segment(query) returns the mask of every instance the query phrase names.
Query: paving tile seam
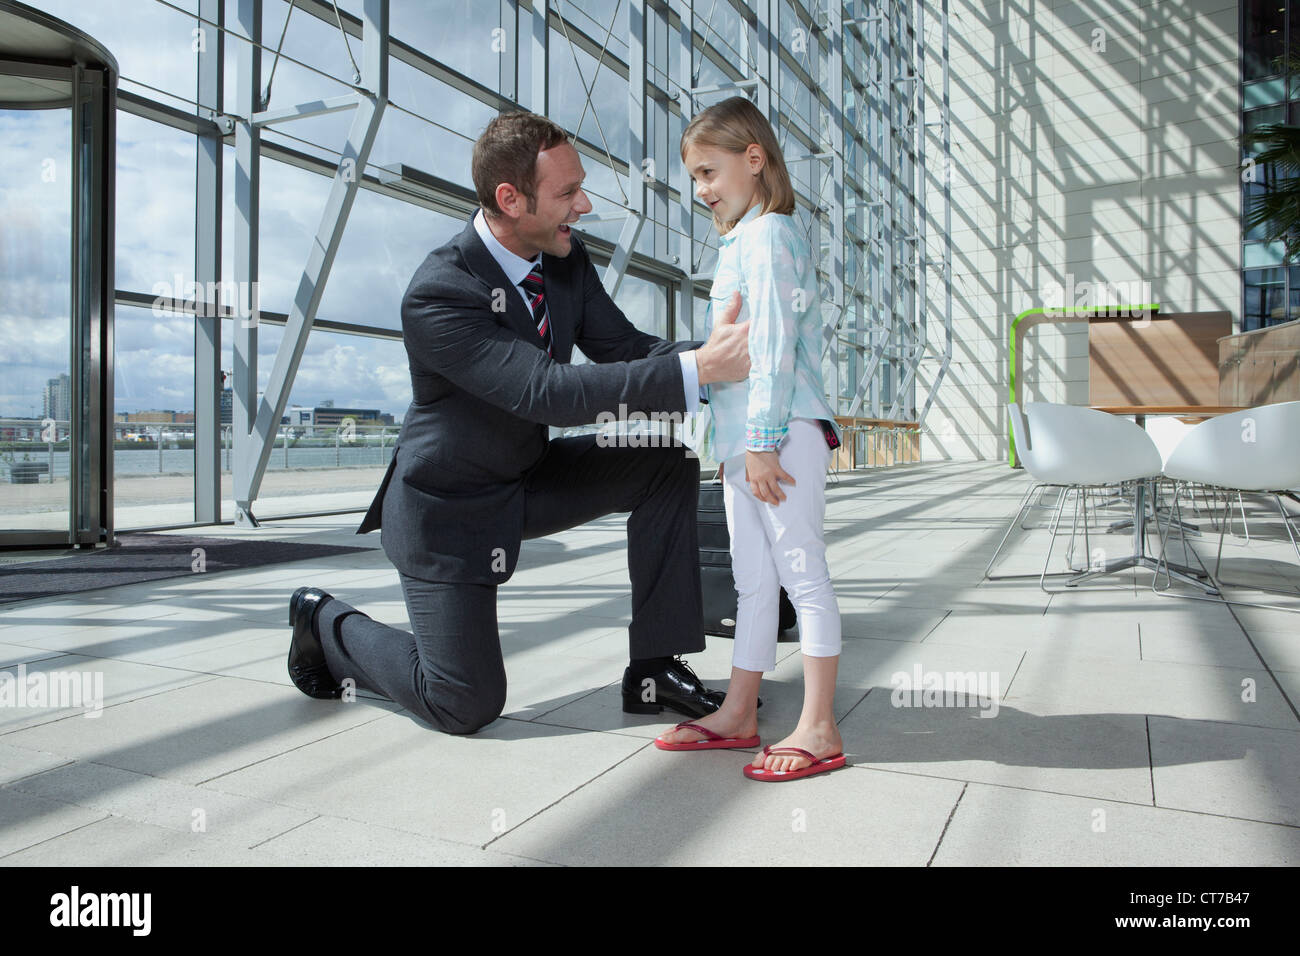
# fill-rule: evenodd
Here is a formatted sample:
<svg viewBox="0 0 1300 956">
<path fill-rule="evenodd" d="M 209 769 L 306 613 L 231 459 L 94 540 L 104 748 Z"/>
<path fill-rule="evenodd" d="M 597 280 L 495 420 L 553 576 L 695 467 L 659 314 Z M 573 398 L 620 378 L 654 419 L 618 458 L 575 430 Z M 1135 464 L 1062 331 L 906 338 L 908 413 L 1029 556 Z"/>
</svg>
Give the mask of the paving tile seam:
<svg viewBox="0 0 1300 956">
<path fill-rule="evenodd" d="M 901 638 L 879 637 L 871 637 L 849 634 L 842 634 L 843 640 L 850 640 L 854 641 L 865 640 L 871 640 L 915 646 L 919 645 L 921 641 L 909 640 Z M 950 645 L 953 646 L 970 647 L 972 645 Z"/>
<path fill-rule="evenodd" d="M 635 749 L 625 757 L 618 760 L 606 768 L 527 817 L 514 826 L 507 829 L 482 845 L 480 849 L 485 849 L 492 844 L 506 835 L 515 832 L 577 792 L 609 773 L 624 763 L 652 746 L 652 741 L 645 741 L 644 745 Z"/>
<path fill-rule="evenodd" d="M 142 770 L 123 767 L 97 759 L 68 757 L 66 763 L 44 769 L 20 779 L 4 784 L 4 788 L 38 776 L 76 764 L 96 766 L 119 772 L 147 778 L 175 786 L 186 787 L 195 787 L 199 785 Z M 244 799 L 267 803 L 256 798 L 240 797 Z M 59 753 L 52 756 L 64 756 Z M 241 796 L 233 794 L 227 794 L 231 796 Z"/>
<path fill-rule="evenodd" d="M 6 789 L 14 785 L 44 774 L 50 771 L 65 768 L 80 761 L 75 758 L 65 756 L 67 755 L 56 754 L 24 747 L 20 748 L 29 752 L 44 754 L 61 759 L 63 762 L 55 765 L 43 768 L 5 782 L 4 784 L 0 785 L 0 789 Z M 14 743 L 6 746 L 17 747 Z"/>
<path fill-rule="evenodd" d="M 175 671 L 185 674 L 198 674 L 216 678 L 235 680 L 275 687 L 286 687 L 281 682 L 242 675 L 231 674 L 178 666 L 166 662 L 175 658 L 158 661 L 142 661 L 124 657 L 104 656 L 70 651 L 58 652 L 57 656 L 72 656 L 86 658 L 92 660 L 105 660 L 145 667 L 156 668 Z M 217 649 L 222 650 L 258 640 L 266 640 L 266 637 L 251 637 Z M 360 690 L 357 695 L 367 700 L 390 702 L 387 698 L 369 696 Z M 180 687 L 161 692 L 168 693 L 201 684 L 208 681 L 195 681 Z M 270 629 L 268 625 L 252 622 L 255 626 Z M 131 698 L 136 701 L 146 698 Z M 1 736 L 9 732 L 0 732 Z M 126 704 L 131 701 L 121 701 Z M 200 650 L 193 653 L 202 653 Z M 0 643 L 13 643 L 1 641 Z M 188 656 L 184 654 L 177 656 Z"/>
<path fill-rule="evenodd" d="M 300 744 L 253 761 L 247 764 L 224 771 L 211 777 L 195 782 L 193 786 L 209 786 L 215 781 L 229 775 L 316 744 L 334 737 L 368 725 L 376 721 L 406 712 L 402 710 L 387 712 L 383 712 L 372 718 L 350 725 L 339 730 L 304 742 Z M 210 788 L 223 793 L 230 793 L 217 787 Z M 283 806 L 293 806 L 288 804 L 280 804 L 276 801 L 267 801 Z M 232 796 L 241 796 L 231 793 Z"/>
<path fill-rule="evenodd" d="M 596 688 L 569 701 L 559 704 L 547 711 L 530 718 L 514 718 L 504 715 L 499 715 L 501 719 L 512 719 L 524 722 L 534 722 L 539 721 L 545 716 L 571 704 L 584 700 L 594 694 L 599 693 L 609 687 L 613 686 L 613 682 Z"/>
<path fill-rule="evenodd" d="M 925 634 L 917 644 L 925 643 L 929 638 L 953 613 L 952 609 L 945 609 L 943 615 Z"/>
<path fill-rule="evenodd" d="M 1253 669 L 1255 665 L 1205 663 L 1186 661 L 1175 661 L 1152 659 L 1141 660 L 1134 658 L 1126 659 L 1118 655 L 1113 654 L 1106 657 L 1085 658 L 1089 661 L 1098 662 L 1103 661 L 1130 666 L 1137 665 L 1147 665 L 1150 669 L 1191 667 L 1224 671 L 1241 671 Z M 1265 663 L 1260 663 L 1272 677 L 1272 672 Z M 1298 673 L 1288 669 L 1279 669 L 1284 673 Z M 1083 655 L 1076 655 L 1079 660 L 1085 659 Z M 1026 651 L 1042 650 L 1030 647 Z"/>
<path fill-rule="evenodd" d="M 1150 714 L 1144 715 L 1144 728 L 1147 747 L 1149 778 L 1152 806 L 1158 806 L 1156 795 L 1154 776 L 1154 761 L 1150 727 Z"/>
<path fill-rule="evenodd" d="M 269 836 L 264 839 L 250 845 L 245 848 L 251 851 L 264 844 L 287 834 L 314 821 L 322 818 L 322 814 L 316 813 L 315 815 L 278 833 Z"/>
<path fill-rule="evenodd" d="M 156 621 L 171 624 L 178 623 L 171 620 L 175 615 L 186 612 L 189 608 L 181 606 L 167 613 L 145 617 L 114 619 L 93 624 L 88 621 L 77 618 L 69 618 L 59 623 L 38 622 L 26 625 L 26 628 L 52 632 L 51 636 L 79 630 L 87 630 L 93 627 L 138 625 Z M 193 625 L 202 625 L 212 623 L 227 623 L 231 625 L 268 626 L 261 620 L 271 612 L 263 610 L 258 617 L 247 616 L 238 613 L 232 614 L 227 620 L 196 621 L 188 622 Z M 8 627 L 17 628 L 25 626 L 20 624 L 4 625 L 0 618 L 0 641 L 7 643 L 22 643 L 15 641 L 2 641 Z M 182 596 L 171 596 L 167 599 L 159 598 L 158 602 Z M 86 617 L 94 618 L 93 613 Z"/>
<path fill-rule="evenodd" d="M 1236 728 L 1246 728 L 1288 734 L 1300 734 L 1300 727 L 1293 728 L 1272 726 L 1264 724 L 1257 724 L 1208 718 L 1179 717 L 1167 714 L 1144 714 L 1148 719 L 1152 717 L 1167 720 L 1188 723 L 1205 723 L 1221 725 Z"/>
<path fill-rule="evenodd" d="M 191 668 L 181 668 L 167 663 L 171 658 L 143 661 L 127 657 L 86 653 L 79 650 L 57 651 L 47 648 L 42 648 L 13 641 L 5 641 L 0 633 L 0 643 L 10 644 L 21 647 L 30 647 L 37 650 L 44 650 L 56 656 L 76 656 L 99 660 L 110 660 L 143 666 L 158 667 L 194 672 Z M 282 630 L 264 622 L 253 620 L 246 620 L 245 626 L 231 629 L 250 629 L 254 628 L 272 630 Z M 222 649 L 226 647 L 234 647 L 247 642 L 257 640 L 267 640 L 265 636 L 254 636 L 226 645 Z M 54 637 L 86 628 L 70 628 L 53 632 L 49 636 Z M 140 639 L 129 637 L 110 637 L 104 639 L 127 641 Z M 192 653 L 202 653 L 202 651 L 185 651 L 174 656 L 182 657 Z M 205 636 L 208 637 L 218 637 L 223 636 L 218 633 Z M 164 619 L 160 617 L 145 619 L 151 621 Z M 131 625 L 140 622 L 123 622 Z"/>
<path fill-rule="evenodd" d="M 1261 664 L 1279 690 L 1296 719 L 1300 723 L 1300 712 L 1297 708 L 1296 704 L 1287 693 L 1285 687 L 1282 682 L 1278 680 L 1272 669 L 1263 656 L 1244 623 L 1229 603 L 1228 612 L 1241 628 L 1243 635 L 1260 661 Z"/>
<path fill-rule="evenodd" d="M 119 701 L 103 706 L 101 713 L 106 712 L 114 708 L 129 704 L 207 683 L 216 677 L 210 677 L 209 680 L 195 680 L 181 686 L 164 689 Z M 0 730 L 0 740 L 7 736 L 40 727 L 44 727 L 61 721 L 83 716 L 83 713 L 74 712 L 53 716 L 48 720 L 39 720 L 33 723 L 7 730 Z M 85 656 L 83 655 L 68 655 L 72 656 Z M 152 665 L 137 665 L 141 666 L 154 666 Z M 188 673 L 200 673 L 198 672 L 184 672 Z"/>
<path fill-rule="evenodd" d="M 867 763 L 846 763 L 845 768 L 854 770 L 885 773 L 982 786 L 1004 790 L 1035 793 L 1072 799 L 1091 800 L 1129 807 L 1158 810 L 1165 813 L 1187 814 L 1241 822 L 1255 823 L 1300 830 L 1300 824 L 1281 821 L 1236 816 L 1191 808 L 1141 803 L 1109 796 L 1063 791 L 942 775 L 908 770 L 899 770 Z"/>
<path fill-rule="evenodd" d="M 181 667 L 163 662 L 142 662 L 121 658 L 99 658 L 150 667 L 159 667 L 188 674 L 199 674 L 217 678 L 238 681 L 251 684 L 260 684 L 268 687 L 288 689 L 290 685 L 274 680 L 244 675 Z M 393 703 L 387 697 L 372 696 L 372 692 L 357 689 L 356 694 L 359 699 L 383 703 Z M 215 650 L 222 650 L 235 647 L 247 642 L 241 641 Z M 180 690 L 190 686 L 196 686 L 207 681 L 198 681 L 175 690 Z M 250 638 L 249 641 L 262 640 L 265 638 Z M 277 650 L 277 656 L 282 652 Z"/>
<path fill-rule="evenodd" d="M 1209 668 L 1224 670 L 1247 670 L 1256 666 L 1255 664 L 1234 664 L 1212 663 L 1193 661 L 1170 660 L 1159 658 L 1145 658 L 1138 662 L 1143 663 L 1165 665 L 1173 665 L 1183 667 Z M 1300 668 L 1294 669 L 1278 667 L 1277 671 L 1284 674 L 1300 674 Z M 1113 661 L 1115 657 L 1107 658 Z"/>
<path fill-rule="evenodd" d="M 291 827 L 282 833 L 266 839 L 274 839 L 316 820 L 329 820 L 344 821 L 364 828 L 379 830 L 402 837 L 415 837 L 425 841 L 446 843 L 461 849 L 483 849 L 476 843 L 468 842 L 450 837 L 431 834 L 425 831 L 413 830 L 331 812 L 323 813 L 309 808 L 270 801 L 263 801 L 284 809 L 310 812 L 316 814 L 311 819 Z"/>
<path fill-rule="evenodd" d="M 506 850 L 479 848 L 483 853 L 504 857 L 557 867 L 570 868 L 570 864 L 544 859 Z"/>
<path fill-rule="evenodd" d="M 1145 711 L 1118 712 L 1111 710 L 1047 714 L 1026 710 L 1024 712 L 1038 718 L 1055 717 L 1095 717 L 1113 715 L 1128 717 L 1142 716 L 1159 718 L 1173 721 L 1217 724 L 1230 727 L 1248 728 L 1286 733 L 1300 733 L 1300 726 L 1293 728 L 1208 717 L 1183 716 L 1167 713 L 1153 713 Z M 1050 704 L 1056 698 L 1047 698 L 1031 695 L 1003 695 L 998 698 L 1000 705 L 1022 705 L 1029 707 L 1041 704 Z"/>
<path fill-rule="evenodd" d="M 60 657 L 73 656 L 70 652 L 62 651 L 54 651 L 48 648 L 41 648 L 12 641 L 6 641 L 0 640 L 0 643 L 9 644 L 16 647 L 25 648 L 46 653 L 51 656 L 35 658 L 18 662 L 13 665 L 6 665 L 6 669 L 10 666 L 15 666 L 19 663 L 30 664 L 56 659 Z"/>
<path fill-rule="evenodd" d="M 1024 662 L 1028 655 L 1028 650 L 1022 652 L 1021 656 L 1017 663 L 1015 670 L 1002 695 L 1002 700 L 1008 696 L 1016 678 Z"/>
<path fill-rule="evenodd" d="M 80 825 L 25 846 L 0 855 L 0 863 L 11 856 L 34 849 L 44 844 L 64 837 L 88 827 L 94 826 L 116 815 L 106 812 L 104 815 Z"/>
<path fill-rule="evenodd" d="M 22 780 L 11 781 L 0 786 L 0 792 L 9 791 L 34 799 L 45 800 L 63 805 L 107 813 L 113 812 L 95 807 L 61 796 L 56 796 L 43 793 L 36 793 L 20 788 L 18 784 L 41 775 L 45 772 L 56 770 L 61 768 L 49 768 L 41 773 L 30 775 Z M 66 764 L 61 766 L 66 768 Z"/>
<path fill-rule="evenodd" d="M 925 863 L 925 868 L 931 867 L 947 832 L 962 800 L 969 787 L 969 783 L 965 783 L 959 793 L 955 802 L 950 810 L 940 834 L 930 856 Z"/>
<path fill-rule="evenodd" d="M 606 734 L 615 736 L 622 739 L 630 738 L 648 742 L 642 735 L 632 732 L 635 728 L 593 729 L 586 727 L 581 727 L 553 721 L 545 721 L 540 718 L 527 719 L 501 715 L 498 719 L 570 730 L 584 734 Z"/>
<path fill-rule="evenodd" d="M 194 832 L 184 826 L 168 826 L 129 812 L 116 811 L 66 798 L 45 793 L 35 793 L 17 788 L 11 785 L 22 781 L 15 781 L 0 787 L 0 791 L 12 789 L 16 792 L 33 799 L 49 801 L 94 812 L 104 813 L 108 816 L 177 833 Z M 146 777 L 184 788 L 191 788 L 196 786 L 135 770 L 125 771 L 121 768 L 106 764 L 96 764 L 115 770 Z M 292 807 L 263 800 L 234 794 L 226 794 L 222 791 L 217 792 L 249 802 L 255 802 L 268 807 L 301 811 L 301 808 Z M 225 837 L 209 837 L 204 830 L 204 839 L 215 839 L 230 847 L 249 849 L 242 841 L 229 839 Z M 97 763 L 94 761 L 77 761 L 81 763 Z M 288 830 L 292 830 L 304 824 L 298 824 Z M 100 822 L 102 818 L 93 822 Z M 48 768 L 52 770 L 60 768 Z"/>
<path fill-rule="evenodd" d="M 836 723 L 839 725 L 850 717 L 854 710 L 864 702 L 870 694 L 870 693 L 877 688 L 873 687 L 867 689 L 865 693 L 849 709 L 843 716 L 837 719 Z"/>
<path fill-rule="evenodd" d="M 175 828 L 162 825 L 155 822 L 128 814 L 102 810 L 82 804 L 71 803 L 67 805 L 104 813 L 101 817 L 6 854 L 0 855 L 0 862 L 15 854 L 33 850 L 46 843 L 66 837 L 83 829 L 100 824 L 109 819 L 121 820 L 126 822 L 175 834 L 183 835 L 194 831 L 183 828 Z M 205 832 L 196 835 L 196 840 L 201 840 L 207 843 L 216 843 L 228 850 L 239 850 L 250 851 L 268 841 L 264 840 L 250 846 L 243 841 Z M 41 795 L 36 799 L 55 799 Z M 209 865 L 199 862 L 190 865 L 198 866 Z M 283 832 L 289 832 L 298 827 L 292 827 Z"/>
</svg>

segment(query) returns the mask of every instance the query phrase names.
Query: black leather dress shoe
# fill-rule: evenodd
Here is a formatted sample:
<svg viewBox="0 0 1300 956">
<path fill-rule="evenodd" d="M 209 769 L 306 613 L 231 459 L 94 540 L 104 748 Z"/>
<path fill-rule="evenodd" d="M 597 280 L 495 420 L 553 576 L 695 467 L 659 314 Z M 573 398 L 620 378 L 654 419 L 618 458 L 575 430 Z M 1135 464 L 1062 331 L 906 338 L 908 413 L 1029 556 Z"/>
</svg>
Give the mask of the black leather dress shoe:
<svg viewBox="0 0 1300 956">
<path fill-rule="evenodd" d="M 725 699 L 725 692 L 706 688 L 690 667 L 679 658 L 675 658 L 670 665 L 663 670 L 639 681 L 631 680 L 630 667 L 626 669 L 622 680 L 623 712 L 637 714 L 659 714 L 666 707 L 691 718 L 701 718 L 716 711 Z"/>
<path fill-rule="evenodd" d="M 290 677 L 299 690 L 311 697 L 323 699 L 340 698 L 343 689 L 329 672 L 316 627 L 316 615 L 322 603 L 332 596 L 317 588 L 301 587 L 291 596 L 289 622 L 292 627 L 292 635 L 287 664 Z"/>
</svg>

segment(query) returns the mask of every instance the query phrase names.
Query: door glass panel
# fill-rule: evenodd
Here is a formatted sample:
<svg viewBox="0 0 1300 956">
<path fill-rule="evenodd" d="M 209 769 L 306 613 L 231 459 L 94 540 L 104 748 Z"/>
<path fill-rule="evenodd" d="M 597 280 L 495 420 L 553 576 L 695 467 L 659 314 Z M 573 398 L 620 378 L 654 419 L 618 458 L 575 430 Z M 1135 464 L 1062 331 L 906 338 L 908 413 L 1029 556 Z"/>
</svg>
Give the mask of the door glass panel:
<svg viewBox="0 0 1300 956">
<path fill-rule="evenodd" d="M 0 533 L 21 530 L 61 531 L 69 528 L 71 383 L 70 375 L 72 182 L 70 108 L 47 109 L 0 109 L 0 163 L 9 174 L 0 179 Z M 8 77 L 4 77 L 5 102 L 22 102 L 22 85 L 31 85 L 31 101 L 46 100 L 55 81 Z"/>
</svg>

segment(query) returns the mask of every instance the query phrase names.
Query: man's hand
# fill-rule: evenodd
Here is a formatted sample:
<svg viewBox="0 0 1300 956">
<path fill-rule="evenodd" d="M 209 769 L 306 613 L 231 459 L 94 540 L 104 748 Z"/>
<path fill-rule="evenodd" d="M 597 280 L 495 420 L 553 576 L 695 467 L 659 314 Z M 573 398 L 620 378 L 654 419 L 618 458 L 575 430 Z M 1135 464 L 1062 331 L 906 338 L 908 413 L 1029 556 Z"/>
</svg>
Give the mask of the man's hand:
<svg viewBox="0 0 1300 956">
<path fill-rule="evenodd" d="M 780 467 L 778 451 L 756 452 L 747 450 L 745 454 L 745 480 L 749 482 L 754 496 L 767 504 L 776 505 L 785 500 L 786 496 L 779 486 L 779 480 L 792 485 L 796 484 L 795 479 Z"/>
<path fill-rule="evenodd" d="M 737 324 L 736 319 L 742 307 L 740 292 L 734 292 L 725 309 L 718 315 L 708 341 L 696 351 L 699 385 L 705 385 L 715 382 L 730 382 L 747 380 L 750 369 L 748 339 L 750 320 Z"/>
</svg>

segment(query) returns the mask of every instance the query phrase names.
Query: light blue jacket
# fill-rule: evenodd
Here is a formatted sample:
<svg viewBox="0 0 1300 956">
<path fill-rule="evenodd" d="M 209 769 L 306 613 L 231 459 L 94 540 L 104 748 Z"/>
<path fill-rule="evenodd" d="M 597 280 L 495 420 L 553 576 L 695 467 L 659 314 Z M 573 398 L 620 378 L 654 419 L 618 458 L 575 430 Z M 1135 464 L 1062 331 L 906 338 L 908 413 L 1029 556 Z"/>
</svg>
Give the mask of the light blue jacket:
<svg viewBox="0 0 1300 956">
<path fill-rule="evenodd" d="M 792 216 L 775 213 L 760 214 L 757 204 L 720 240 L 718 261 L 712 286 L 707 325 L 711 331 L 714 313 L 721 311 L 733 292 L 739 289 L 744 303 L 736 322 L 751 320 L 749 335 L 751 370 L 746 382 L 713 383 L 706 388 L 711 422 L 702 447 L 721 463 L 746 451 L 774 451 L 786 434 L 791 418 L 823 419 L 830 422 L 838 439 L 843 437 L 827 399 L 821 367 L 822 313 L 819 285 L 807 241 Z"/>
</svg>

